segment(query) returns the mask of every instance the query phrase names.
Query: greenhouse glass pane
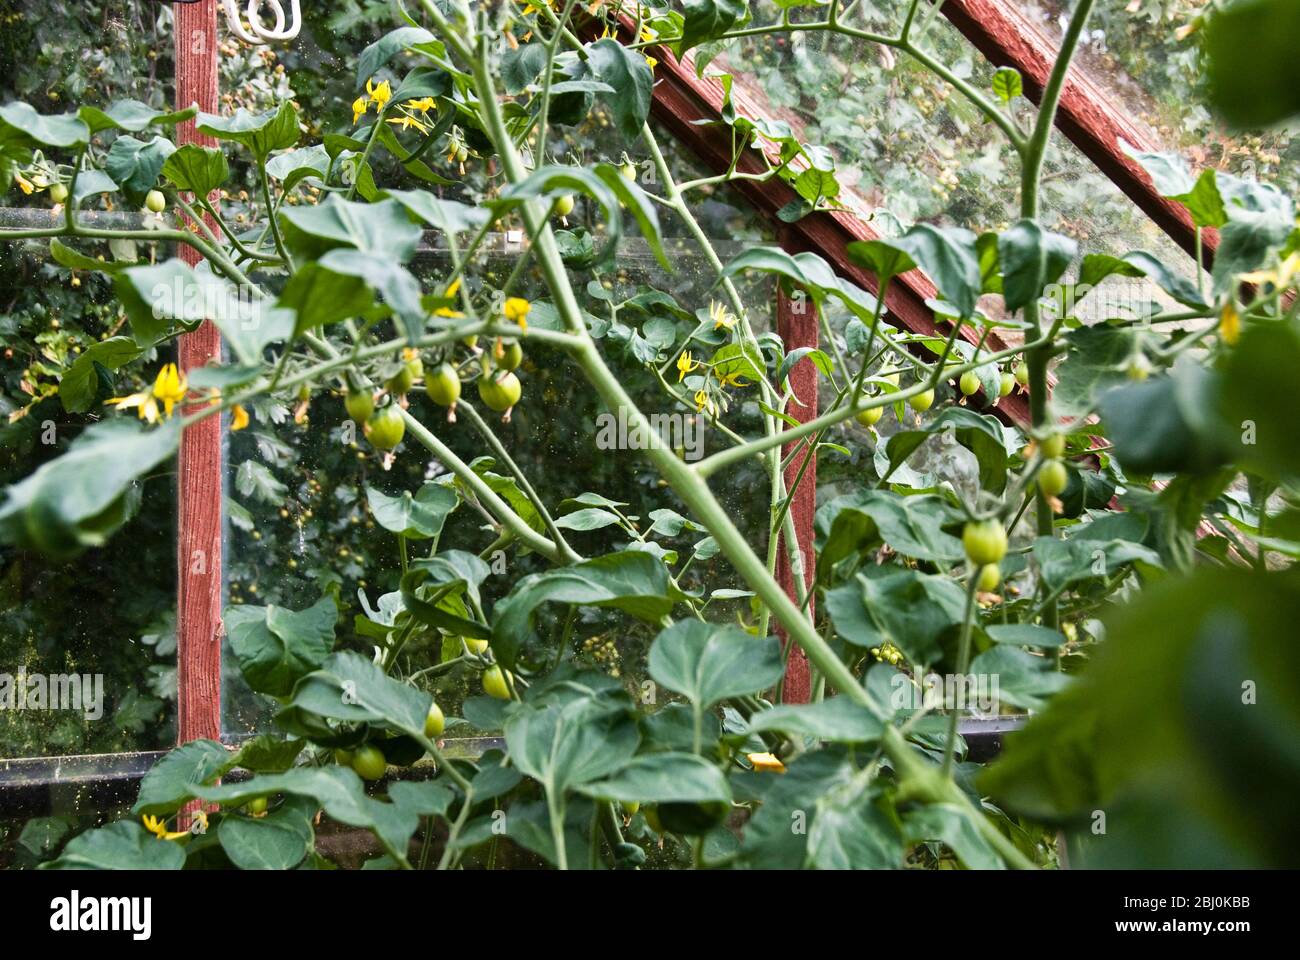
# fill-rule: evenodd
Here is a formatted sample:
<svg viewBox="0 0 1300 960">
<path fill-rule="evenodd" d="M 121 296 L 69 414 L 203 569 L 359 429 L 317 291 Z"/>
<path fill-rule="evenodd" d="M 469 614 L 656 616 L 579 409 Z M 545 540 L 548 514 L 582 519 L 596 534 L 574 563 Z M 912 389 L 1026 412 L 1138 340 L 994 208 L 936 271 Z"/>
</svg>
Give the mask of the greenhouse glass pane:
<svg viewBox="0 0 1300 960">
<path fill-rule="evenodd" d="M 1136 4 L 1099 4 L 1091 16 L 1087 41 L 1082 47 L 1075 63 L 1129 115 L 1162 150 L 1179 152 L 1197 168 L 1208 167 L 1277 184 L 1284 192 L 1295 192 L 1300 183 L 1300 141 L 1294 121 L 1265 131 L 1231 132 L 1215 119 L 1206 106 L 1205 73 L 1202 68 L 1199 33 L 1180 40 L 1175 35 L 1178 28 L 1190 24 L 1201 11 L 1201 5 L 1189 3 L 1168 4 L 1145 0 Z M 1014 0 L 1014 4 L 1037 28 L 1053 49 L 1058 47 L 1063 30 L 1063 5 L 1045 0 Z"/>
<path fill-rule="evenodd" d="M 0 547 L 0 759 L 158 749 L 174 743 L 175 682 L 175 468 L 172 460 L 135 487 L 140 502 L 134 517 L 108 544 L 67 561 L 54 561 L 34 552 Z M 144 379 L 103 373 L 111 381 L 80 397 L 57 386 L 90 344 L 128 331 L 107 276 L 72 271 L 51 262 L 46 241 L 0 246 L 0 485 L 18 481 L 62 452 L 85 428 L 104 416 L 103 399 L 141 389 Z M 171 100 L 169 52 L 155 59 L 153 51 L 171 51 L 170 13 L 157 3 L 92 0 L 77 5 L 79 16 L 52 15 L 49 0 L 23 0 L 8 4 L 0 37 L 0 102 L 25 99 L 43 113 L 60 113 L 73 103 L 105 104 L 128 96 L 160 107 Z M 22 172 L 35 189 L 27 195 L 13 185 L 0 196 L 0 226 L 28 228 L 47 221 L 51 201 L 46 188 L 56 171 L 38 159 Z M 139 377 L 151 376 L 173 356 L 167 349 L 144 355 Z M 104 204 L 86 201 L 110 218 L 133 215 L 103 211 Z"/>
<path fill-rule="evenodd" d="M 884 235 L 894 234 L 919 221 L 949 223 L 978 231 L 1003 229 L 1018 218 L 1019 168 L 1014 154 L 1001 132 L 958 93 L 911 58 L 894 50 L 842 35 L 807 30 L 784 37 L 757 36 L 736 40 L 708 64 L 706 73 L 729 72 L 803 132 L 803 141 L 828 147 L 837 159 L 837 180 L 858 195 L 851 205 Z M 1187 276 L 1194 273 L 1193 261 L 1058 131 L 1045 162 L 1040 205 L 1044 225 L 1077 239 L 1084 251 L 1122 255 L 1134 249 L 1149 250 Z M 928 52 L 977 89 L 988 91 L 994 68 L 946 19 L 937 15 L 920 35 Z M 858 7 L 851 25 L 882 34 L 897 32 L 908 4 L 897 0 Z M 1023 127 L 1032 124 L 1035 113 L 1032 104 L 1021 98 L 1012 107 Z M 757 4 L 756 22 L 776 20 L 774 3 Z M 810 20 L 825 15 L 818 11 L 796 11 L 795 20 Z"/>
</svg>

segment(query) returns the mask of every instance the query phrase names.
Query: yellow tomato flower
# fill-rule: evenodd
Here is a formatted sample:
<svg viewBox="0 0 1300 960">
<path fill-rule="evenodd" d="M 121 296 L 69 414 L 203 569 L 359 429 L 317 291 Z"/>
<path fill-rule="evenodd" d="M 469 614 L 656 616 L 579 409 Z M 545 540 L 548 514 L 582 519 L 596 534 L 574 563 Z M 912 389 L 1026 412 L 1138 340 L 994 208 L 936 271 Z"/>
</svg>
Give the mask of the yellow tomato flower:
<svg viewBox="0 0 1300 960">
<path fill-rule="evenodd" d="M 644 55 L 644 58 L 652 74 L 659 61 L 657 59 L 647 55 Z"/>
<path fill-rule="evenodd" d="M 755 771 L 773 772 L 784 773 L 786 768 L 783 764 L 774 754 L 770 753 L 753 753 L 747 754 L 747 758 L 751 763 Z"/>
<path fill-rule="evenodd" d="M 1229 300 L 1222 310 L 1219 330 L 1220 336 L 1224 343 L 1230 346 L 1235 346 L 1240 338 L 1241 326 L 1240 316 L 1233 301 Z"/>
<path fill-rule="evenodd" d="M 366 90 L 371 102 L 375 103 L 381 112 L 391 99 L 392 95 L 391 87 L 389 81 L 385 80 L 376 85 L 372 79 L 367 81 Z"/>
<path fill-rule="evenodd" d="M 709 313 L 710 318 L 714 323 L 714 330 L 722 329 L 729 330 L 734 326 L 736 319 L 728 310 L 724 304 L 715 301 L 711 301 Z"/>
<path fill-rule="evenodd" d="M 250 424 L 250 416 L 244 407 L 239 404 L 235 404 L 231 409 L 231 414 L 230 431 L 239 431 L 244 429 Z"/>
<path fill-rule="evenodd" d="M 738 371 L 734 371 L 723 374 L 714 371 L 723 387 L 734 387 L 741 388 L 748 386 L 748 382 L 743 379 L 742 374 Z"/>
<path fill-rule="evenodd" d="M 144 828 L 161 840 L 178 840 L 189 836 L 191 831 L 168 831 L 163 819 L 144 814 L 142 818 Z M 198 810 L 193 815 L 194 821 L 198 826 L 198 832 L 206 832 L 208 827 L 208 817 L 206 811 Z"/>
<path fill-rule="evenodd" d="M 387 122 L 405 129 L 415 128 L 421 132 L 427 134 L 428 130 L 426 126 L 419 120 L 409 115 L 404 115 L 399 117 L 388 118 Z"/>
<path fill-rule="evenodd" d="M 406 107 L 425 113 L 436 105 L 435 100 L 432 96 L 412 100 L 407 102 Z"/>
<path fill-rule="evenodd" d="M 31 195 L 35 189 L 32 183 L 21 174 L 15 173 L 15 180 L 25 195 Z"/>
<path fill-rule="evenodd" d="M 677 360 L 676 367 L 679 373 L 679 384 L 683 379 L 696 366 L 696 362 L 690 352 L 684 352 Z"/>
<path fill-rule="evenodd" d="M 163 418 L 171 416 L 175 404 L 183 400 L 187 390 L 187 379 L 179 373 L 175 364 L 167 364 L 160 371 L 151 390 L 142 391 L 123 397 L 110 398 L 107 402 L 121 409 L 138 408 L 138 417 L 152 424 L 160 420 L 159 401 L 163 407 Z"/>
<path fill-rule="evenodd" d="M 525 299 L 516 297 L 506 298 L 503 308 L 504 317 L 509 321 L 516 322 L 522 328 L 526 330 L 527 326 L 527 315 L 531 309 L 531 304 Z"/>
<path fill-rule="evenodd" d="M 367 113 L 369 104 L 367 100 L 364 96 L 359 96 L 352 104 L 354 126 L 358 123 L 360 118 Z"/>
<path fill-rule="evenodd" d="M 437 307 L 434 312 L 436 316 L 451 318 L 464 318 L 463 312 L 458 311 L 449 306 Z M 454 299 L 457 295 L 461 285 L 461 279 L 458 277 L 455 281 L 447 287 L 443 295 L 444 299 L 450 300 Z"/>
<path fill-rule="evenodd" d="M 153 396 L 164 404 L 165 416 L 170 417 L 175 404 L 184 400 L 188 387 L 187 380 L 179 371 L 175 363 L 167 364 L 160 370 L 153 387 Z"/>
<path fill-rule="evenodd" d="M 703 412 L 709 404 L 709 398 L 707 393 L 703 388 L 694 394 L 694 398 L 697 412 Z"/>
</svg>

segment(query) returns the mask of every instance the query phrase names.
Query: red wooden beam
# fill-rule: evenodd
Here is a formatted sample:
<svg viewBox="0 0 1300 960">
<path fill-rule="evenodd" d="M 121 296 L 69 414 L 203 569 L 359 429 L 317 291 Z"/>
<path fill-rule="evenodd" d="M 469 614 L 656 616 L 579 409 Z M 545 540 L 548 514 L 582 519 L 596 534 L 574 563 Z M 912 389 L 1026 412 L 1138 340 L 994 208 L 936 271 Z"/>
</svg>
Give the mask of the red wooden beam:
<svg viewBox="0 0 1300 960">
<path fill-rule="evenodd" d="M 1090 160 L 1180 246 L 1195 258 L 1195 226 L 1183 205 L 1159 195 L 1142 167 L 1122 150 L 1121 140 L 1146 153 L 1160 150 L 1126 112 L 1112 102 L 1107 92 L 1075 66 L 1067 77 L 1058 106 L 1056 125 Z M 1060 46 L 1044 36 L 1035 24 L 1004 0 L 946 0 L 941 7 L 943 14 L 995 66 L 1013 66 L 1023 75 L 1025 96 L 1038 103 Z M 1217 231 L 1209 228 L 1202 233 L 1205 267 L 1209 266 L 1218 241 Z"/>
<path fill-rule="evenodd" d="M 178 458 L 177 623 L 178 716 L 177 733 L 179 744 L 199 738 L 219 739 L 221 731 L 221 644 L 223 461 L 221 419 L 210 416 L 188 427 L 183 434 Z M 218 102 L 217 0 L 174 3 L 176 94 L 177 108 L 196 103 L 204 112 L 217 112 Z M 200 328 L 179 338 L 178 363 L 184 372 L 222 358 L 220 331 L 208 320 Z M 197 133 L 194 120 L 177 129 L 180 142 L 216 145 L 212 139 Z M 192 265 L 201 258 L 186 245 L 180 255 Z"/>
<path fill-rule="evenodd" d="M 800 440 L 783 446 L 782 455 L 785 460 L 801 446 L 806 452 L 786 466 L 785 477 L 787 491 L 793 488 L 805 460 L 812 458 L 793 496 L 790 514 L 804 561 L 805 590 L 811 591 L 815 575 L 814 529 L 813 523 L 816 506 L 816 478 L 817 462 L 815 452 Z M 785 284 L 778 284 L 776 311 L 779 333 L 788 351 L 806 346 L 816 348 L 820 339 L 816 308 L 810 298 L 786 293 Z M 788 377 L 795 399 L 786 409 L 794 419 L 803 422 L 816 418 L 818 411 L 818 371 L 810 359 L 804 358 L 793 367 Z M 808 703 L 811 698 L 810 670 L 805 652 L 797 646 L 789 651 L 781 701 L 788 703 Z M 785 593 L 798 603 L 785 537 L 782 532 L 778 546 L 777 578 Z M 790 642 L 786 631 L 778 625 L 777 631 L 784 646 Z M 809 599 L 809 616 L 814 615 L 814 601 Z"/>
</svg>

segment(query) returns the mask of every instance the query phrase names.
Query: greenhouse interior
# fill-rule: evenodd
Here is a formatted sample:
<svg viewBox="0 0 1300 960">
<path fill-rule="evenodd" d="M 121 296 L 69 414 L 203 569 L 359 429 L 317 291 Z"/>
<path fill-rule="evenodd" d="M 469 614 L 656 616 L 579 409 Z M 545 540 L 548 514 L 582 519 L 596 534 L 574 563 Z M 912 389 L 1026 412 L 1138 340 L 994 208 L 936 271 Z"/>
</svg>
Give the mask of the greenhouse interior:
<svg viewBox="0 0 1300 960">
<path fill-rule="evenodd" d="M 1277 0 L 8 0 L 0 4 L 0 351 L 0 863 L 11 876 L 63 870 L 910 870 L 1244 870 L 1300 867 L 1300 572 L 1300 420 L 1287 413 L 1299 369 L 1300 1 Z"/>
</svg>

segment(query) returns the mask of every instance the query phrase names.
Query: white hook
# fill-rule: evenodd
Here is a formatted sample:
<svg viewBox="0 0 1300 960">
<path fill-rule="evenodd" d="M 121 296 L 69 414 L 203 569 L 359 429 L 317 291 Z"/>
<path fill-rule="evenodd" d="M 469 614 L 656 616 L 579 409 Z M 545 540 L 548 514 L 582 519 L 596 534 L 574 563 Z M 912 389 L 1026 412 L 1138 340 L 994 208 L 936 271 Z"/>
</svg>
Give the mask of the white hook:
<svg viewBox="0 0 1300 960">
<path fill-rule="evenodd" d="M 231 32 L 244 41 L 251 44 L 262 44 L 272 41 L 289 41 L 297 36 L 301 28 L 300 0 L 290 0 L 291 10 L 287 17 L 281 0 L 248 0 L 245 12 L 247 23 L 243 19 L 238 8 L 238 0 L 221 0 Z M 263 3 L 268 4 L 275 22 L 273 27 L 266 27 L 262 21 L 261 8 Z"/>
</svg>

